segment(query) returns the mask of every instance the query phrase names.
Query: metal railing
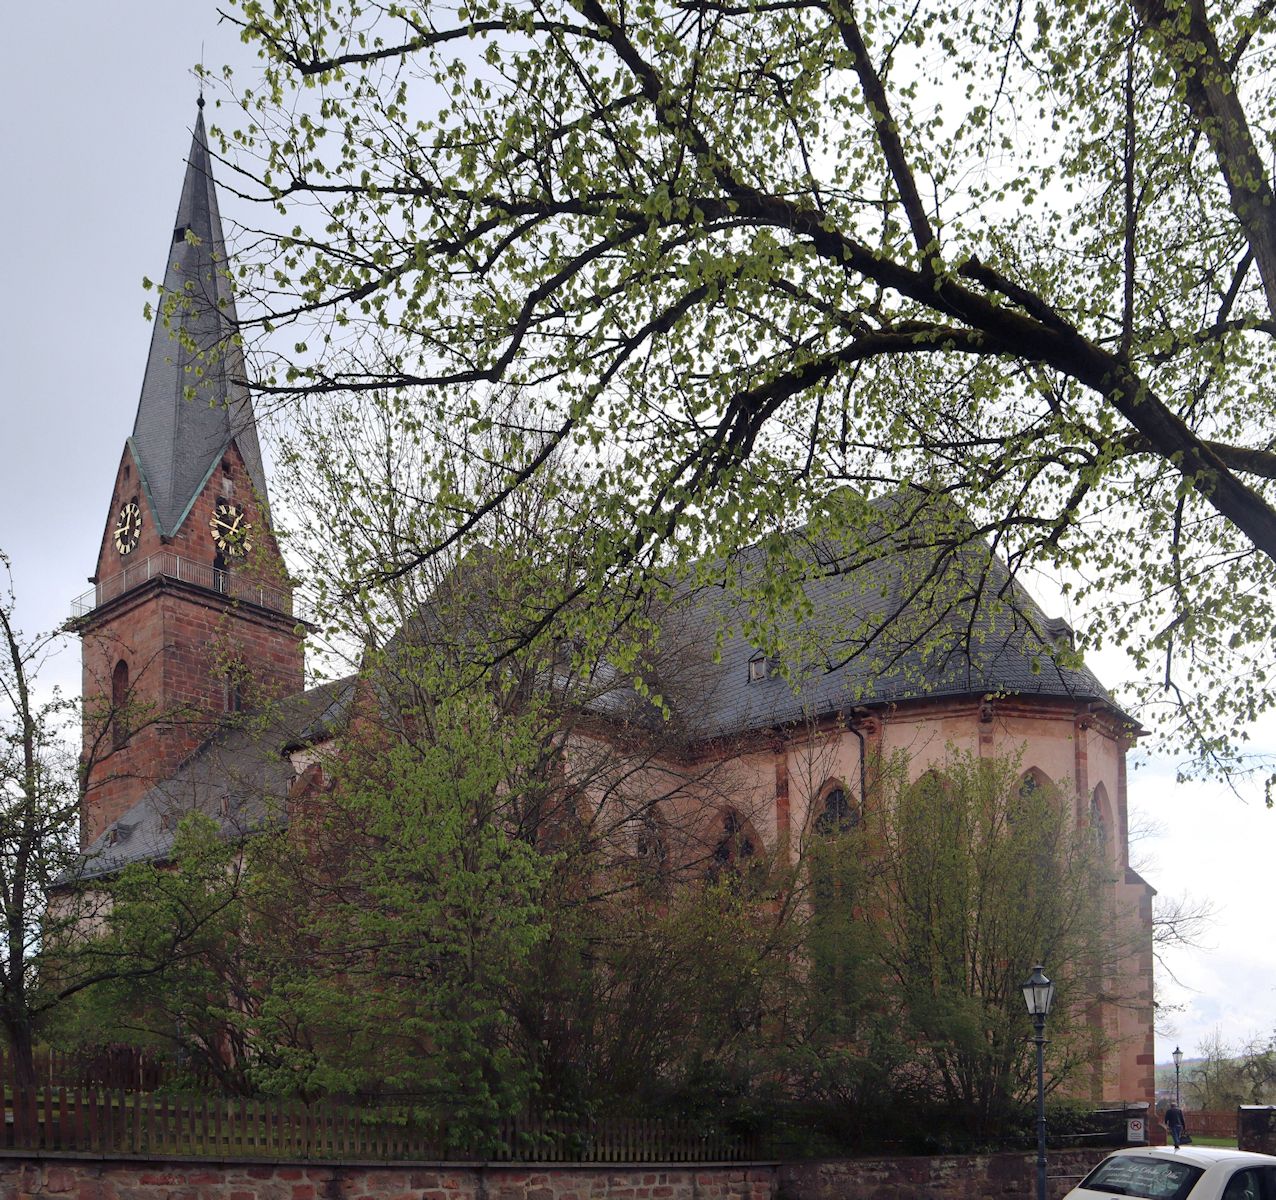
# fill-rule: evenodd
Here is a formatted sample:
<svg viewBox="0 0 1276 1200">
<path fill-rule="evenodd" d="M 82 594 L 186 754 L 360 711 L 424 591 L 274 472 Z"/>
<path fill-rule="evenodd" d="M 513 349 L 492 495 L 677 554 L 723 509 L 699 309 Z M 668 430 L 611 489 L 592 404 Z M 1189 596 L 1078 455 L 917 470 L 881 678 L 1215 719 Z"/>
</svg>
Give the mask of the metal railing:
<svg viewBox="0 0 1276 1200">
<path fill-rule="evenodd" d="M 170 578 L 251 603 L 276 612 L 292 615 L 292 597 L 290 591 L 268 585 L 238 572 L 233 567 L 218 569 L 209 564 L 196 562 L 165 551 L 128 565 L 120 572 L 101 581 L 92 589 L 75 598 L 70 605 L 72 618 L 83 617 L 98 607 L 158 577 Z"/>
</svg>

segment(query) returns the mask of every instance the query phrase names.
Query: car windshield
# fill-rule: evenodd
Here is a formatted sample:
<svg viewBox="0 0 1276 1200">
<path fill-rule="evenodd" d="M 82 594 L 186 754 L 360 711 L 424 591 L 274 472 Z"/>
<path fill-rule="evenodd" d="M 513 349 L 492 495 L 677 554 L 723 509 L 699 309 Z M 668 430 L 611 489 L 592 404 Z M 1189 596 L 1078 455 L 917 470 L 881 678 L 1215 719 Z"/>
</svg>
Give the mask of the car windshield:
<svg viewBox="0 0 1276 1200">
<path fill-rule="evenodd" d="M 1185 1200 L 1195 1183 L 1203 1173 L 1201 1169 L 1183 1162 L 1150 1157 L 1114 1156 L 1101 1163 L 1080 1185 L 1087 1190 L 1137 1197 L 1147 1200 Z"/>
</svg>

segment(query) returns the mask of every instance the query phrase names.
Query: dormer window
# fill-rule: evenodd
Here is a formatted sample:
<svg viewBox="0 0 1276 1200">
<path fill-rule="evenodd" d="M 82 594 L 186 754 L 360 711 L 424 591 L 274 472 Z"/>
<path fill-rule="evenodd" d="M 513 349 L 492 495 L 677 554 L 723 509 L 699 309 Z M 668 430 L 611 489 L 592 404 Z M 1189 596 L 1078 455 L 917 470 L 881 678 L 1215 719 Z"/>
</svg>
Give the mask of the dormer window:
<svg viewBox="0 0 1276 1200">
<path fill-rule="evenodd" d="M 173 237 L 173 244 L 185 242 L 186 236 L 190 229 L 190 225 L 180 225 L 174 228 Z"/>
<path fill-rule="evenodd" d="M 762 681 L 770 676 L 773 672 L 773 664 L 763 653 L 759 652 L 750 659 L 748 665 L 748 679 L 750 683 Z"/>
<path fill-rule="evenodd" d="M 1045 624 L 1045 630 L 1048 640 L 1057 648 L 1075 649 L 1076 640 L 1074 631 L 1067 620 L 1061 617 L 1047 620 Z"/>
</svg>

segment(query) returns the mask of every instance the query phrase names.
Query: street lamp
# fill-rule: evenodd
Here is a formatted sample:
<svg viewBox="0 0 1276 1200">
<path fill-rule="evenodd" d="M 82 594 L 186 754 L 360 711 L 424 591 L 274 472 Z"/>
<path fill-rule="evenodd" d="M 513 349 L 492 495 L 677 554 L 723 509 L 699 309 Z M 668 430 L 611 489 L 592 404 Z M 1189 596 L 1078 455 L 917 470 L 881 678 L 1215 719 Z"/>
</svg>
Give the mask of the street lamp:
<svg viewBox="0 0 1276 1200">
<path fill-rule="evenodd" d="M 1032 974 L 1021 986 L 1027 1009 L 1033 1020 L 1037 1059 L 1037 1200 L 1046 1200 L 1046 1168 L 1047 1164 L 1045 1141 L 1046 1130 L 1044 1096 L 1043 1052 L 1045 1043 L 1044 1032 L 1045 1020 L 1052 1008 L 1055 992 L 1055 985 L 1044 973 L 1042 965 L 1036 965 Z"/>
<path fill-rule="evenodd" d="M 1180 1071 L 1183 1053 L 1177 1045 L 1172 1054 L 1172 1058 L 1175 1066 L 1175 1078 L 1176 1082 L 1175 1095 L 1175 1101 L 1176 1107 L 1180 1107 Z"/>
</svg>

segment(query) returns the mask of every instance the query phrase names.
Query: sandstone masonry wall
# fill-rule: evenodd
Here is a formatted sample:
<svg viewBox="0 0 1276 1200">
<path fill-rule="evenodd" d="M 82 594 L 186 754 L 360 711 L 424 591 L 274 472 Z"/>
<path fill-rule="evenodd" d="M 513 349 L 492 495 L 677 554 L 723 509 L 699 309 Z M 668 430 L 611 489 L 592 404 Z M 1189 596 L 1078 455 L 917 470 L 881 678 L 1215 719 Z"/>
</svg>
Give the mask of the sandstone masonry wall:
<svg viewBox="0 0 1276 1200">
<path fill-rule="evenodd" d="M 1009 1200 L 1035 1196 L 1036 1154 L 1024 1154 L 847 1159 L 781 1164 L 777 1171 L 777 1200 Z M 1050 1200 L 1060 1200 L 1089 1170 L 1111 1152 L 1111 1148 L 1049 1151 L 1046 1192 Z"/>
<path fill-rule="evenodd" d="M 517 1164 L 486 1166 L 445 1164 L 237 1163 L 0 1157 L 0 1200 L 272 1200 L 773 1200 L 775 1172 L 773 1166 L 669 1166 L 663 1165 L 580 1167 Z"/>
<path fill-rule="evenodd" d="M 0 1151 L 0 1200 L 915 1200 L 1018 1200 L 1032 1193 L 1035 1158 L 1030 1154 L 921 1158 L 883 1158 L 788 1164 L 693 1165 L 652 1164 L 599 1166 L 503 1164 L 444 1164 L 290 1163 L 112 1159 L 69 1155 L 44 1157 Z M 1058 1200 L 1107 1150 L 1051 1152 L 1049 1170 L 1050 1200 Z"/>
</svg>

